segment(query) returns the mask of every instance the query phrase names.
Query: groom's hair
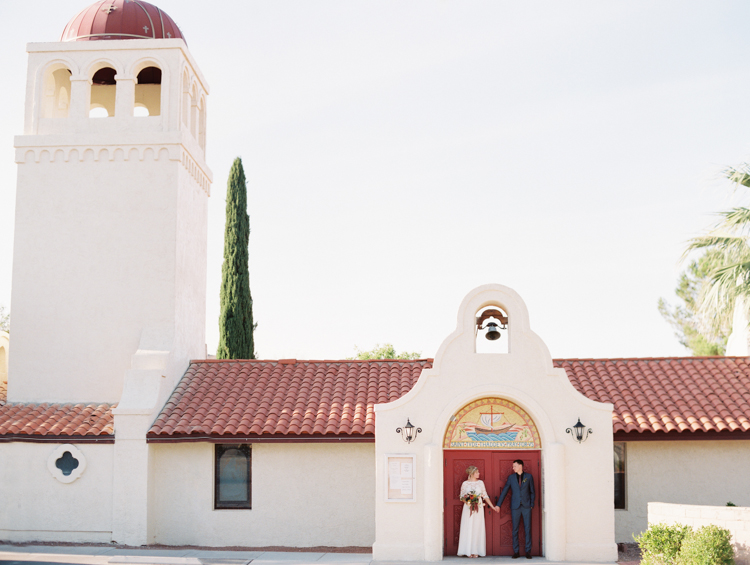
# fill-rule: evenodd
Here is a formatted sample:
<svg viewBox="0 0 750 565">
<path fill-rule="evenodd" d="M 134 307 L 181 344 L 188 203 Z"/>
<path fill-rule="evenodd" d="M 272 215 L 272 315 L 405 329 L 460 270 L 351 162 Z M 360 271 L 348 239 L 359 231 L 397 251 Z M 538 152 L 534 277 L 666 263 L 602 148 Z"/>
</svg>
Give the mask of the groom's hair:
<svg viewBox="0 0 750 565">
<path fill-rule="evenodd" d="M 523 461 L 519 459 L 518 459 L 514 461 L 514 463 L 519 465 L 523 467 L 524 465 Z"/>
</svg>

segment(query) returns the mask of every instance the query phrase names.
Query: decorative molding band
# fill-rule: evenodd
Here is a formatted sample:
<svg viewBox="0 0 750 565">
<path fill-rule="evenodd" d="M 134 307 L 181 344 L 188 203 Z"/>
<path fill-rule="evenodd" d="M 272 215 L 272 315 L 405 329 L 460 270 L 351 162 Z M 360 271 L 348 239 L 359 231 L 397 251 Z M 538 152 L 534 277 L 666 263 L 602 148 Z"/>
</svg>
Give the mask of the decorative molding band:
<svg viewBox="0 0 750 565">
<path fill-rule="evenodd" d="M 211 179 L 185 148 L 176 144 L 167 145 L 141 145 L 105 146 L 49 147 L 17 147 L 15 158 L 16 164 L 53 164 L 85 162 L 167 161 L 179 161 L 189 174 L 206 194 L 210 195 Z"/>
<path fill-rule="evenodd" d="M 181 161 L 183 166 L 190 175 L 195 181 L 201 189 L 205 192 L 207 196 L 210 196 L 211 179 L 204 173 L 200 167 L 190 154 L 190 153 L 183 149 L 182 153 L 182 157 Z"/>
</svg>

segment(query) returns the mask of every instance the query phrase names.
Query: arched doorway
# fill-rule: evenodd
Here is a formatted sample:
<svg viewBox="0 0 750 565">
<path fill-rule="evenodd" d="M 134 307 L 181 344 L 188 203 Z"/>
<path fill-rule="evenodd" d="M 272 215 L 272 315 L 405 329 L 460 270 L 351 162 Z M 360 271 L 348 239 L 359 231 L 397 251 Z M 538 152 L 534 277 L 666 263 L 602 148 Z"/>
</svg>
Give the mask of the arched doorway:
<svg viewBox="0 0 750 565">
<path fill-rule="evenodd" d="M 532 474 L 536 489 L 536 502 L 532 511 L 532 555 L 541 555 L 541 519 L 542 495 L 541 472 L 541 443 L 536 426 L 531 418 L 521 407 L 505 399 L 491 397 L 476 400 L 466 405 L 454 415 L 444 437 L 444 555 L 456 555 L 457 551 L 463 505 L 459 499 L 459 493 L 462 482 L 466 479 L 466 468 L 472 464 L 479 469 L 489 495 L 495 501 L 512 471 L 512 462 L 517 459 L 524 460 L 524 470 Z M 487 555 L 512 555 L 512 527 L 510 505 L 510 496 L 506 496 L 498 515 L 485 508 L 487 544 Z M 521 525 L 519 536 L 520 545 L 523 549 L 525 533 Z"/>
</svg>

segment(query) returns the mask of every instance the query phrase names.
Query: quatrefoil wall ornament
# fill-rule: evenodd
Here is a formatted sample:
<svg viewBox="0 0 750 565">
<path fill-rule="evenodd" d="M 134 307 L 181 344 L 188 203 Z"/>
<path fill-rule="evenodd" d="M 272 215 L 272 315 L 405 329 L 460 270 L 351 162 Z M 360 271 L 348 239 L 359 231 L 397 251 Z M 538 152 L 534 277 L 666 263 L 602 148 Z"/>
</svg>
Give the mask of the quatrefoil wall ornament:
<svg viewBox="0 0 750 565">
<path fill-rule="evenodd" d="M 54 478 L 60 482 L 65 484 L 72 483 L 82 475 L 86 468 L 86 459 L 83 454 L 76 446 L 69 444 L 63 444 L 56 448 L 50 455 L 47 462 L 48 469 Z"/>
</svg>

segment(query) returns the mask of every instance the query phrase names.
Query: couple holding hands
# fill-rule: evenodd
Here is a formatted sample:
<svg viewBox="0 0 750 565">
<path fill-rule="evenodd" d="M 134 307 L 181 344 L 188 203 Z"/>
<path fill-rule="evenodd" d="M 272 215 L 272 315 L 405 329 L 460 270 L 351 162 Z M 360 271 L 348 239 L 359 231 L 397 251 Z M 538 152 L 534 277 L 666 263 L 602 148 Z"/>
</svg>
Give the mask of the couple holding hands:
<svg viewBox="0 0 750 565">
<path fill-rule="evenodd" d="M 524 523 L 526 559 L 531 559 L 531 511 L 535 502 L 535 492 L 532 474 L 524 472 L 522 459 L 513 461 L 513 473 L 508 477 L 505 485 L 497 501 L 497 505 L 493 504 L 486 491 L 485 485 L 479 478 L 480 473 L 476 466 L 469 466 L 466 471 L 469 478 L 461 485 L 460 498 L 464 503 L 461 520 L 458 550 L 457 554 L 475 558 L 486 555 L 486 537 L 483 504 L 485 500 L 493 511 L 498 512 L 509 490 L 511 491 L 511 514 L 513 530 L 513 559 L 519 558 L 519 542 L 518 533 L 521 517 Z"/>
</svg>

